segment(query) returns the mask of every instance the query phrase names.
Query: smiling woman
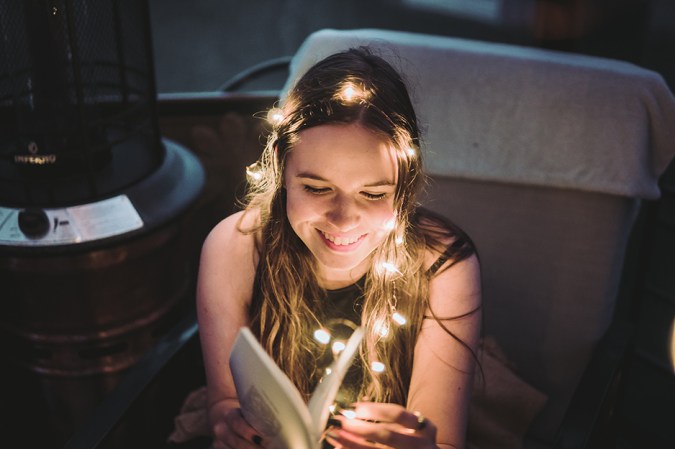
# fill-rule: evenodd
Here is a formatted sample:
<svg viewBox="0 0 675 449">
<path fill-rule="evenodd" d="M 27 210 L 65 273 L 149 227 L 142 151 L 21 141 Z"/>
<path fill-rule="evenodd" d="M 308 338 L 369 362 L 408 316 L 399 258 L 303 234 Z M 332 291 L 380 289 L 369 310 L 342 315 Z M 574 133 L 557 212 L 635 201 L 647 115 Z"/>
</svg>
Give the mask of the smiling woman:
<svg viewBox="0 0 675 449">
<path fill-rule="evenodd" d="M 479 337 L 481 297 L 478 262 L 470 239 L 452 224 L 417 207 L 417 195 L 423 180 L 419 132 L 416 117 L 403 81 L 391 65 L 363 47 L 330 56 L 317 64 L 298 80 L 285 102 L 269 116 L 274 118 L 265 149 L 259 161 L 249 168 L 249 190 L 244 210 L 224 220 L 210 234 L 203 247 L 198 289 L 198 316 L 207 377 L 209 416 L 215 447 L 254 447 L 266 438 L 243 419 L 227 360 L 239 327 L 248 325 L 267 351 L 307 399 L 327 369 L 324 346 L 314 338 L 316 329 L 329 329 L 332 322 L 365 327 L 366 335 L 361 352 L 338 397 L 337 409 L 353 408 L 352 418 L 335 415 L 341 426 L 327 432 L 327 443 L 347 448 L 370 447 L 375 441 L 379 447 L 408 448 L 463 447 L 469 397 L 475 365 L 475 352 Z"/>
</svg>

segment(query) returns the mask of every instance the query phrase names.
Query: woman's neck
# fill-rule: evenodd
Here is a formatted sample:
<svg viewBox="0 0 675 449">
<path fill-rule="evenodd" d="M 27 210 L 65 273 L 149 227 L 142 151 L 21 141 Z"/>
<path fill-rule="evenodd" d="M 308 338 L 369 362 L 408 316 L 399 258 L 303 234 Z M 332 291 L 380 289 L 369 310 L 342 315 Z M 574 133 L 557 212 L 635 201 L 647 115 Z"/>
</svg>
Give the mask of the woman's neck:
<svg viewBox="0 0 675 449">
<path fill-rule="evenodd" d="M 365 275 L 369 267 L 370 259 L 366 259 L 357 266 L 348 270 L 340 269 L 335 269 L 328 267 L 320 267 L 318 274 L 318 282 L 321 287 L 327 290 L 335 290 L 354 284 Z"/>
</svg>

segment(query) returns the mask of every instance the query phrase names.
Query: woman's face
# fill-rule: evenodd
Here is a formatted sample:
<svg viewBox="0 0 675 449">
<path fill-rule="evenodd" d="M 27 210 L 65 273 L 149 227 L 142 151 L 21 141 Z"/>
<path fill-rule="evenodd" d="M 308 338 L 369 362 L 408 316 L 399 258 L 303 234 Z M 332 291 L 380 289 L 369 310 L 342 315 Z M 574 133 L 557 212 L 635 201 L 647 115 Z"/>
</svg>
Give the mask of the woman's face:
<svg viewBox="0 0 675 449">
<path fill-rule="evenodd" d="M 393 227 L 395 217 L 394 196 L 397 179 L 397 164 L 394 150 L 389 140 L 356 124 L 346 125 L 331 124 L 318 126 L 301 131 L 297 142 L 287 156 L 285 172 L 285 186 L 287 190 L 287 215 L 292 228 L 318 261 L 321 286 L 328 288 L 338 288 L 356 281 L 367 271 L 371 253 L 384 239 Z"/>
</svg>

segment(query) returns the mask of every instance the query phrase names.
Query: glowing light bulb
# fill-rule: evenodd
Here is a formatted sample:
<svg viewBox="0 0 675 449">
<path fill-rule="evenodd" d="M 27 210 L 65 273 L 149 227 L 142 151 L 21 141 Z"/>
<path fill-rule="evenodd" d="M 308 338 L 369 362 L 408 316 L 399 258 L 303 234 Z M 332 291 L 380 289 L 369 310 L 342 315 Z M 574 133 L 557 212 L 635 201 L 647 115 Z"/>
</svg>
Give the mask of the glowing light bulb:
<svg viewBox="0 0 675 449">
<path fill-rule="evenodd" d="M 365 100 L 368 96 L 368 92 L 362 87 L 350 81 L 344 81 L 339 91 L 336 96 L 341 101 L 345 103 L 351 103 Z"/>
<path fill-rule="evenodd" d="M 349 102 L 353 101 L 354 97 L 357 95 L 357 91 L 355 87 L 352 83 L 347 83 L 343 88 L 341 92 L 341 97 L 344 101 Z"/>
<path fill-rule="evenodd" d="M 389 333 L 389 329 L 390 327 L 388 323 L 385 319 L 378 319 L 374 326 L 374 331 L 382 338 L 386 338 Z"/>
<path fill-rule="evenodd" d="M 328 332 L 324 329 L 318 329 L 314 332 L 313 336 L 319 343 L 323 344 L 327 344 L 330 342 L 331 336 L 329 332 Z"/>
<path fill-rule="evenodd" d="M 334 403 L 329 406 L 329 410 L 331 413 L 332 414 L 334 413 L 337 407 L 338 406 Z"/>
<path fill-rule="evenodd" d="M 394 312 L 392 316 L 393 321 L 400 325 L 403 325 L 407 323 L 407 319 L 402 315 L 398 312 Z"/>
<path fill-rule="evenodd" d="M 384 223 L 384 227 L 386 231 L 391 231 L 395 229 L 396 225 L 396 220 L 395 218 L 391 218 Z"/>
<path fill-rule="evenodd" d="M 378 361 L 375 361 L 371 363 L 371 368 L 374 372 L 379 373 L 384 372 L 386 368 L 384 364 L 383 363 Z"/>
<path fill-rule="evenodd" d="M 332 373 L 332 369 L 329 367 L 327 367 L 325 371 L 326 376 L 327 375 L 330 375 Z"/>
<path fill-rule="evenodd" d="M 273 125 L 277 125 L 279 124 L 283 121 L 284 117 L 282 110 L 278 108 L 273 108 L 268 111 L 267 117 L 267 121 L 271 124 Z"/>
<path fill-rule="evenodd" d="M 246 172 L 247 176 L 256 181 L 260 181 L 263 177 L 262 173 L 259 170 L 257 163 L 255 163 L 246 167 Z"/>
<path fill-rule="evenodd" d="M 408 147 L 406 150 L 407 155 L 410 157 L 415 157 L 416 155 L 416 151 L 414 147 Z"/>
<path fill-rule="evenodd" d="M 335 341 L 332 346 L 332 351 L 335 353 L 339 353 L 345 349 L 346 347 L 345 343 L 342 341 Z"/>
<path fill-rule="evenodd" d="M 391 273 L 400 273 L 395 264 L 394 264 L 390 262 L 383 262 L 382 261 L 381 266 L 386 272 Z"/>
<path fill-rule="evenodd" d="M 356 418 L 356 412 L 353 410 L 341 410 L 340 413 L 341 414 L 347 418 L 349 419 L 353 419 Z"/>
</svg>

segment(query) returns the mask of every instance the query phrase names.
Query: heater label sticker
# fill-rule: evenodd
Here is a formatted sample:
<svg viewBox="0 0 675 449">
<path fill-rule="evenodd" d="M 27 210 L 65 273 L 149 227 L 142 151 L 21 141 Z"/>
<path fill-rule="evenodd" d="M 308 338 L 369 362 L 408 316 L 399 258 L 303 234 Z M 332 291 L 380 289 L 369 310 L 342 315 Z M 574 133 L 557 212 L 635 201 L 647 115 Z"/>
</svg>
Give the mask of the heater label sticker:
<svg viewBox="0 0 675 449">
<path fill-rule="evenodd" d="M 140 228 L 144 225 L 141 218 L 126 195 L 121 195 L 116 197 L 90 204 L 67 208 L 68 213 L 77 227 L 83 241 L 87 241 L 109 237 L 132 231 Z"/>
<path fill-rule="evenodd" d="M 40 209 L 28 211 L 0 207 L 0 245 L 7 244 L 22 246 L 43 246 L 72 244 L 102 239 L 130 232 L 143 227 L 143 222 L 133 205 L 126 195 L 121 195 L 116 197 L 94 203 L 59 209 Z"/>
<path fill-rule="evenodd" d="M 59 209 L 47 211 L 50 221 L 50 232 L 41 240 L 46 240 L 53 244 L 59 244 L 76 243 L 82 240 L 76 228 L 72 224 L 69 216 L 65 210 Z"/>
</svg>

